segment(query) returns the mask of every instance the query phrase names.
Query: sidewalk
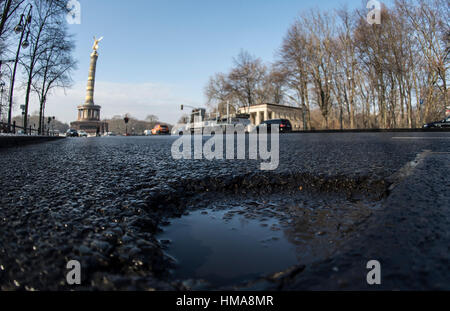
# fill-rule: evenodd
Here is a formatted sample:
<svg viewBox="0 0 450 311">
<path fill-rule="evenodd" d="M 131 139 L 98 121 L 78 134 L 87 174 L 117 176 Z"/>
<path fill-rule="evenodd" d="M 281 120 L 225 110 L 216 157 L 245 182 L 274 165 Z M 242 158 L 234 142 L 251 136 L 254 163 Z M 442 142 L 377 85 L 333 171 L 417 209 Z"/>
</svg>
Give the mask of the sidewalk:
<svg viewBox="0 0 450 311">
<path fill-rule="evenodd" d="M 5 148 L 18 147 L 26 145 L 40 143 L 57 140 L 62 139 L 66 138 L 65 137 L 53 136 L 28 136 L 24 135 L 4 134 L 0 134 L 0 149 Z"/>
</svg>

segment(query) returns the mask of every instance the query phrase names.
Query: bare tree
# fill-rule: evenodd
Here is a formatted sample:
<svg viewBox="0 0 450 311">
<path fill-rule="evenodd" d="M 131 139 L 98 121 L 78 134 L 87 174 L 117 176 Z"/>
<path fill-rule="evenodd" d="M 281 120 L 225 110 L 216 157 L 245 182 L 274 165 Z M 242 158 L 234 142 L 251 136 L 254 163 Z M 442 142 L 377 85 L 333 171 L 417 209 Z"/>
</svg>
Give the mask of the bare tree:
<svg viewBox="0 0 450 311">
<path fill-rule="evenodd" d="M 450 12 L 449 0 L 396 0 L 389 7 L 383 6 L 381 12 L 382 23 L 370 25 L 367 21 L 367 8 L 351 11 L 345 8 L 332 12 L 313 10 L 302 13 L 289 29 L 277 54 L 277 60 L 273 66 L 266 66 L 257 58 L 243 51 L 235 60 L 231 72 L 227 74 L 218 74 L 211 79 L 205 90 L 210 107 L 219 111 L 223 110 L 223 102 L 230 101 L 236 108 L 266 102 L 299 106 L 303 111 L 304 129 L 310 129 L 321 121 L 321 128 L 335 127 L 346 128 L 392 128 L 421 126 L 423 122 L 441 117 L 449 104 L 447 81 L 449 71 L 450 29 L 448 16 Z"/>
<path fill-rule="evenodd" d="M 307 61 L 309 69 L 310 80 L 313 85 L 316 102 L 321 111 L 323 119 L 323 128 L 329 128 L 329 116 L 332 106 L 332 69 L 333 39 L 332 35 L 334 32 L 334 16 L 318 11 L 311 11 L 309 15 L 303 17 L 303 26 L 308 29 L 307 54 Z"/>
<path fill-rule="evenodd" d="M 138 120 L 129 114 L 126 114 L 124 117 L 119 115 L 115 116 L 111 119 L 105 120 L 108 124 L 110 131 L 119 134 L 125 134 L 126 130 L 133 135 L 143 135 L 145 130 L 152 130 L 159 121 Z M 123 120 L 126 115 L 129 119 L 127 126 Z M 170 130 L 171 126 L 165 123 L 161 123 L 168 125 Z M 160 119 L 156 116 L 153 116 L 157 119 Z"/>
<path fill-rule="evenodd" d="M 218 73 L 211 77 L 205 89 L 205 95 L 207 99 L 207 105 L 212 108 L 221 107 L 229 103 L 235 107 L 239 105 L 239 102 L 233 93 L 231 85 L 229 79 L 227 75 L 222 73 Z"/>
<path fill-rule="evenodd" d="M 53 38 L 47 34 L 53 29 L 61 26 L 65 18 L 67 11 L 64 0 L 33 0 L 33 18 L 31 26 L 30 41 L 30 46 L 24 56 L 22 61 L 27 79 L 25 83 L 26 92 L 25 93 L 25 115 L 28 115 L 28 111 L 33 81 L 39 73 L 35 70 L 40 59 L 46 56 L 48 51 L 55 43 Z M 27 118 L 25 118 L 24 127 L 27 128 Z"/>
<path fill-rule="evenodd" d="M 266 92 L 265 87 L 270 85 L 274 86 L 275 80 L 275 75 L 270 78 L 267 75 L 267 67 L 263 64 L 261 60 L 252 56 L 248 52 L 242 51 L 234 60 L 234 65 L 229 73 L 218 73 L 211 77 L 205 88 L 205 95 L 207 99 L 207 105 L 221 114 L 224 114 L 228 106 L 235 112 L 241 107 L 250 106 L 261 103 L 270 98 L 270 94 Z"/>
<path fill-rule="evenodd" d="M 152 123 L 155 123 L 159 121 L 159 118 L 155 115 L 148 115 L 145 119 L 145 121 Z"/>
<path fill-rule="evenodd" d="M 340 103 L 345 102 L 347 112 L 349 127 L 353 130 L 356 126 L 355 114 L 356 112 L 356 105 L 354 100 L 356 95 L 356 84 L 357 86 L 356 76 L 359 69 L 359 64 L 356 57 L 356 44 L 353 35 L 356 25 L 354 15 L 345 8 L 338 10 L 337 15 L 340 21 L 338 28 L 337 40 L 334 49 L 334 59 L 336 66 L 336 70 L 334 74 L 334 79 L 337 86 L 339 95 L 338 98 L 341 98 Z M 343 116 L 342 107 L 340 107 L 341 129 L 342 127 L 342 120 Z"/>
<path fill-rule="evenodd" d="M 23 3 L 26 1 L 24 0 L 0 0 L 0 9 L 2 9 L 0 24 L 0 42 L 6 39 L 7 35 L 8 32 L 11 31 L 10 23 L 9 22 L 17 15 L 18 11 Z"/>
<path fill-rule="evenodd" d="M 406 18 L 409 22 L 410 30 L 410 34 L 419 44 L 419 49 L 423 58 L 423 63 L 425 78 L 421 82 L 416 80 L 415 84 L 423 84 L 420 86 L 416 86 L 416 91 L 424 104 L 425 105 L 424 118 L 428 119 L 436 113 L 441 114 L 449 104 L 448 100 L 447 79 L 449 68 L 449 49 L 448 38 L 450 31 L 448 16 L 449 10 L 449 4 L 448 0 L 416 0 L 412 1 L 398 0 L 396 2 L 398 9 Z M 436 91 L 440 92 L 440 96 L 437 96 Z M 437 102 L 441 102 L 440 107 L 435 107 L 440 104 Z"/>
<path fill-rule="evenodd" d="M 285 89 L 287 85 L 286 79 L 287 75 L 286 71 L 282 67 L 275 65 L 273 65 L 268 73 L 264 77 L 262 87 L 259 91 L 258 89 L 259 95 L 258 97 L 260 102 L 264 103 L 285 104 Z"/>
<path fill-rule="evenodd" d="M 40 103 L 39 116 L 40 116 L 38 129 L 40 134 L 43 131 L 45 106 L 49 93 L 55 88 L 66 88 L 70 86 L 72 82 L 71 75 L 72 71 L 76 68 L 76 61 L 72 58 L 72 54 L 74 47 L 74 43 L 71 36 L 67 32 L 67 28 L 65 24 L 58 21 L 46 29 L 41 41 L 46 43 L 46 47 L 42 52 L 38 58 L 34 69 L 35 73 L 31 85 L 33 90 L 37 93 Z"/>
<path fill-rule="evenodd" d="M 245 51 L 241 51 L 239 55 L 234 60 L 234 67 L 231 71 L 228 78 L 229 80 L 231 91 L 235 97 L 239 100 L 241 106 L 251 106 L 258 103 L 261 103 L 261 90 L 263 87 L 263 83 L 266 72 L 266 67 L 259 58 L 255 58 Z"/>
<path fill-rule="evenodd" d="M 309 78 L 309 70 L 307 58 L 307 35 L 300 21 L 296 21 L 288 31 L 279 53 L 280 60 L 278 62 L 279 65 L 285 73 L 285 82 L 289 89 L 286 92 L 286 97 L 303 109 L 304 125 L 305 130 L 311 128 L 311 110 L 309 100 L 309 92 L 308 88 Z"/>
</svg>

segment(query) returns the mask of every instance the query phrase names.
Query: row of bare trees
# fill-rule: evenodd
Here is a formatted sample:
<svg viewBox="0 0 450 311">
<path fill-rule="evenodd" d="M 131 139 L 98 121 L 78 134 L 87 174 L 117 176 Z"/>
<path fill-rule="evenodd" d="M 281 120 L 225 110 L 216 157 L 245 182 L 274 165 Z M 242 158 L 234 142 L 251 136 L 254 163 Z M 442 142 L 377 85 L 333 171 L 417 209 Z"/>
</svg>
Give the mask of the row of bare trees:
<svg viewBox="0 0 450 311">
<path fill-rule="evenodd" d="M 450 30 L 448 17 L 450 4 L 449 0 L 396 0 L 392 7 L 381 7 L 381 24 L 370 25 L 367 21 L 367 12 L 366 8 L 352 11 L 345 9 L 328 12 L 313 10 L 303 13 L 289 29 L 277 54 L 276 62 L 269 65 L 243 51 L 234 60 L 234 67 L 227 73 L 219 73 L 212 77 L 205 89 L 205 94 L 211 107 L 223 112 L 228 101 L 235 110 L 240 107 L 264 103 L 274 103 L 302 107 L 305 129 L 318 128 L 410 128 L 419 127 L 425 122 L 442 118 L 449 104 L 447 82 L 449 67 L 449 50 Z"/>
<path fill-rule="evenodd" d="M 157 124 L 165 124 L 167 123 L 160 122 L 158 117 L 154 115 L 148 115 L 144 120 L 140 120 L 134 117 L 129 114 L 124 115 L 126 116 L 117 115 L 105 121 L 108 122 L 109 131 L 118 134 L 125 134 L 127 130 L 133 135 L 143 135 L 144 131 L 153 129 Z M 125 124 L 124 119 L 125 116 L 129 118 L 128 124 Z"/>
<path fill-rule="evenodd" d="M 0 59 L 5 67 L 14 68 L 13 64 L 8 64 L 6 60 L 16 63 L 17 71 L 20 78 L 14 86 L 23 89 L 25 95 L 24 102 L 24 115 L 28 117 L 29 106 L 32 99 L 36 98 L 39 103 L 39 132 L 43 133 L 45 108 L 48 98 L 54 88 L 65 88 L 70 86 L 72 82 L 71 75 L 76 66 L 76 62 L 72 56 L 75 45 L 72 37 L 68 32 L 66 17 L 68 13 L 67 1 L 61 0 L 0 0 L 0 10 L 2 9 L 0 28 Z M 8 71 L 2 67 L 1 76 L 2 81 L 14 81 L 14 69 Z M 9 83 L 8 90 L 9 97 L 5 100 L 12 104 L 14 92 L 13 83 Z M 9 105 L 8 110 L 8 122 L 11 118 L 13 105 Z M 24 117 L 24 127 L 28 128 L 28 120 Z"/>
</svg>

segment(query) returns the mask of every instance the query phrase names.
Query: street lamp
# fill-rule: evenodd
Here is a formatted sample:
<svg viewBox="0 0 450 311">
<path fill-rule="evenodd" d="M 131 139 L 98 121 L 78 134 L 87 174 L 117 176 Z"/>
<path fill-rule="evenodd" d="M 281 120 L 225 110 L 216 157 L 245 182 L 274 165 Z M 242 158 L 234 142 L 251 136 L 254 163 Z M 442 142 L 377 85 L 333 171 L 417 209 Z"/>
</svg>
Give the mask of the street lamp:
<svg viewBox="0 0 450 311">
<path fill-rule="evenodd" d="M 3 103 L 4 89 L 5 83 L 2 81 L 0 81 L 0 122 L 2 122 L 2 120 L 3 114 L 2 116 L 3 108 Z"/>
<path fill-rule="evenodd" d="M 129 120 L 128 116 L 125 116 L 124 121 L 126 125 L 126 136 L 128 136 L 128 126 Z"/>
<path fill-rule="evenodd" d="M 20 22 L 14 29 L 17 34 L 21 34 L 14 64 L 14 67 L 11 78 L 10 91 L 9 102 L 8 123 L 8 127 L 9 131 L 11 127 L 12 111 L 13 100 L 15 77 L 21 49 L 22 47 L 26 49 L 30 45 L 28 40 L 30 32 L 29 25 L 31 24 L 32 18 L 31 12 L 33 7 L 31 4 L 27 4 L 23 11 L 21 15 Z M 25 19 L 25 12 L 29 5 L 28 13 Z M 23 40 L 28 26 L 28 29 L 25 40 L 24 42 Z M 25 131 L 26 133 L 26 128 Z"/>
<path fill-rule="evenodd" d="M 28 39 L 29 35 L 29 31 L 27 32 L 27 36 L 25 40 L 24 42 L 23 40 L 22 46 L 25 50 L 26 49 L 29 47 L 29 43 Z"/>
<path fill-rule="evenodd" d="M 21 105 L 20 107 L 22 111 L 22 118 L 23 116 L 22 126 L 23 126 L 25 131 L 26 131 L 25 128 L 25 117 L 26 119 L 25 112 L 25 105 Z"/>
<path fill-rule="evenodd" d="M 53 117 L 48 117 L 47 124 L 48 122 L 47 127 L 48 136 L 50 136 L 50 125 L 52 125 L 52 135 L 54 135 L 54 124 L 51 122 L 54 121 L 56 119 L 54 115 Z"/>
</svg>

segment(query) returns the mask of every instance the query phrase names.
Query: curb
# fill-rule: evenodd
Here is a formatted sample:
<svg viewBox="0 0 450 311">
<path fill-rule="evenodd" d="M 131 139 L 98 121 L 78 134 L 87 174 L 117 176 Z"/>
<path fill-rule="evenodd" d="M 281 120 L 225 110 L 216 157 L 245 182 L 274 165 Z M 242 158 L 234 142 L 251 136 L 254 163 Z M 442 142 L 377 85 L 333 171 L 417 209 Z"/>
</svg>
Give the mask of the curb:
<svg viewBox="0 0 450 311">
<path fill-rule="evenodd" d="M 32 144 L 44 143 L 45 142 L 54 141 L 62 139 L 65 139 L 65 137 L 55 137 L 35 136 L 0 136 L 0 149 L 4 148 L 19 147 Z"/>
</svg>

